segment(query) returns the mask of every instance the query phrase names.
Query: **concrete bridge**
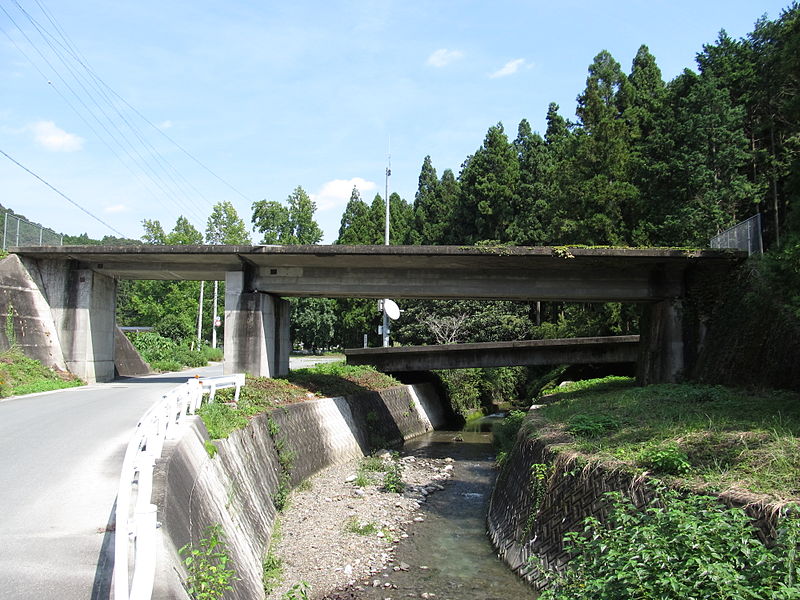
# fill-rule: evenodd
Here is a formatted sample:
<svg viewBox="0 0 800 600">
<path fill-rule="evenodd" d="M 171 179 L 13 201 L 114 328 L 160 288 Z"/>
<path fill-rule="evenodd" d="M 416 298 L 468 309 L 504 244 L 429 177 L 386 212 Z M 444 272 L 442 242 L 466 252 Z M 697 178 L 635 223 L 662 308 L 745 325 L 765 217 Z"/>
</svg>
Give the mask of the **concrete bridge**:
<svg viewBox="0 0 800 600">
<path fill-rule="evenodd" d="M 113 379 L 113 341 L 116 282 L 121 279 L 225 280 L 225 373 L 243 372 L 275 377 L 287 373 L 290 347 L 288 296 L 456 299 L 466 298 L 584 302 L 616 301 L 642 303 L 645 307 L 639 355 L 639 378 L 642 383 L 673 381 L 690 367 L 702 337 L 702 326 L 684 319 L 682 307 L 690 283 L 715 277 L 745 258 L 743 253 L 714 250 L 633 249 L 524 247 L 380 246 L 159 246 L 147 245 L 118 247 L 82 246 L 12 248 L 20 260 L 20 268 L 29 281 L 30 319 L 47 320 L 40 307 L 49 305 L 52 335 L 42 337 L 43 353 L 63 362 L 72 372 L 89 381 Z"/>
<path fill-rule="evenodd" d="M 422 371 L 442 369 L 528 365 L 594 364 L 603 363 L 635 363 L 638 358 L 640 335 L 582 338 L 514 341 L 506 342 L 474 343 L 440 345 L 345 349 L 347 364 L 369 364 L 384 372 Z"/>
</svg>

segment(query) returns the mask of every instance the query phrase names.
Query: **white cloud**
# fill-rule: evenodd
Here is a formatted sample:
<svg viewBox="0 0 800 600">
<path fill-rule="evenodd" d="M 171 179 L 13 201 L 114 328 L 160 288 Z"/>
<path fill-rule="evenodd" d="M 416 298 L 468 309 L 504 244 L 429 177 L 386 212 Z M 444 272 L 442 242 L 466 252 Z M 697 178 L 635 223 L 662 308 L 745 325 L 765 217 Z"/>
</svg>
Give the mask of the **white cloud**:
<svg viewBox="0 0 800 600">
<path fill-rule="evenodd" d="M 166 120 L 161 123 L 157 126 L 161 129 L 169 129 L 173 127 L 173 122 L 170 120 Z"/>
<path fill-rule="evenodd" d="M 347 180 L 341 179 L 332 180 L 324 184 L 318 193 L 309 195 L 316 204 L 318 210 L 323 211 L 338 207 L 343 206 L 349 201 L 353 187 L 357 188 L 366 202 L 370 202 L 372 200 L 364 198 L 364 193 L 373 190 L 377 188 L 377 184 L 359 177 L 355 177 Z"/>
<path fill-rule="evenodd" d="M 522 58 L 518 58 L 509 61 L 501 68 L 493 73 L 488 77 L 492 78 L 496 78 L 508 76 L 514 74 L 521 68 L 526 65 L 526 60 Z"/>
<path fill-rule="evenodd" d="M 57 127 L 53 121 L 39 121 L 29 126 L 29 128 L 34 134 L 36 142 L 46 149 L 51 151 L 60 152 L 71 152 L 83 149 L 84 139 L 74 134 L 71 134 Z"/>
<path fill-rule="evenodd" d="M 440 68 L 448 65 L 463 57 L 463 53 L 458 50 L 450 50 L 443 48 L 435 51 L 429 56 L 426 62 L 430 66 Z"/>
<path fill-rule="evenodd" d="M 116 213 L 127 212 L 129 209 L 129 207 L 123 204 L 119 204 L 115 205 L 104 207 L 104 212 L 113 214 Z"/>
</svg>

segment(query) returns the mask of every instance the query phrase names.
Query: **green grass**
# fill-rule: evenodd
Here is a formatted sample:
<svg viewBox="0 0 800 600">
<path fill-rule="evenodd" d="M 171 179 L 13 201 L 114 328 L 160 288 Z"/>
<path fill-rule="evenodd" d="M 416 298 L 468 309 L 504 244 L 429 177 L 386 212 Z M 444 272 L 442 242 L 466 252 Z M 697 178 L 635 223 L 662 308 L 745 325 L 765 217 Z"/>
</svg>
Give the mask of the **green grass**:
<svg viewBox="0 0 800 600">
<path fill-rule="evenodd" d="M 376 370 L 369 366 L 363 366 L 347 365 L 343 362 L 332 362 L 317 365 L 311 368 L 292 371 L 287 378 L 290 382 L 303 387 L 316 394 L 326 397 L 333 397 L 353 395 L 366 391 L 376 391 L 400 385 L 397 380 Z"/>
<path fill-rule="evenodd" d="M 608 460 L 639 471 L 647 470 L 659 476 L 681 480 L 689 485 L 717 492 L 732 488 L 770 496 L 774 501 L 800 497 L 800 394 L 784 391 L 753 392 L 725 387 L 693 384 L 656 385 L 640 388 L 624 378 L 606 378 L 575 383 L 546 398 L 548 404 L 535 412 L 544 425 L 539 434 L 551 430 L 571 432 L 573 441 L 562 446 L 593 459 Z"/>
<path fill-rule="evenodd" d="M 250 418 L 280 406 L 322 397 L 332 397 L 350 395 L 370 390 L 375 391 L 399 385 L 396 380 L 369 367 L 349 366 L 342 363 L 329 363 L 291 372 L 288 378 L 247 377 L 245 386 L 241 389 L 238 404 L 232 404 L 234 390 L 230 388 L 218 391 L 213 405 L 204 404 L 198 412 L 205 424 L 210 436 L 215 439 L 227 437 L 231 432 L 246 426 Z"/>
<path fill-rule="evenodd" d="M 25 356 L 19 349 L 13 348 L 0 353 L 0 397 L 6 397 L 14 395 L 21 395 L 74 387 L 84 385 L 83 381 L 69 373 L 56 371 L 43 365 L 38 361 Z"/>
</svg>

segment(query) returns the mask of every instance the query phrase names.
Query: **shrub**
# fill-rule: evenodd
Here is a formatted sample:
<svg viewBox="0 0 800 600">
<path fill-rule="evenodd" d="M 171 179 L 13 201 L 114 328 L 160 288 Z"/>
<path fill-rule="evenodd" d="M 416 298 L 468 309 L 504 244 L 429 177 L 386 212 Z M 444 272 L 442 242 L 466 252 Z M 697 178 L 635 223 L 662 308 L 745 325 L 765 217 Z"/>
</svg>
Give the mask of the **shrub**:
<svg viewBox="0 0 800 600">
<path fill-rule="evenodd" d="M 514 410 L 509 412 L 501 422 L 494 425 L 492 430 L 493 432 L 493 441 L 499 452 L 506 454 L 510 452 L 515 442 L 517 434 L 526 416 L 524 411 Z"/>
<path fill-rule="evenodd" d="M 603 598 L 640 600 L 658 598 L 762 598 L 785 599 L 800 597 L 800 586 L 797 582 L 796 546 L 800 535 L 800 520 L 796 517 L 784 519 L 782 536 L 774 548 L 768 549 L 756 539 L 749 517 L 739 508 L 723 508 L 714 497 L 691 495 L 683 497 L 673 490 L 660 489 L 654 502 L 648 508 L 638 509 L 619 493 L 609 493 L 610 510 L 605 524 L 590 516 L 584 522 L 584 532 L 570 532 L 565 538 L 566 548 L 575 555 L 562 575 L 556 577 L 540 600 L 578 600 Z"/>
<path fill-rule="evenodd" d="M 678 475 L 687 472 L 691 467 L 687 454 L 678 448 L 677 444 L 671 443 L 667 443 L 643 448 L 639 453 L 637 460 L 637 464 L 652 471 L 665 474 Z"/>
</svg>

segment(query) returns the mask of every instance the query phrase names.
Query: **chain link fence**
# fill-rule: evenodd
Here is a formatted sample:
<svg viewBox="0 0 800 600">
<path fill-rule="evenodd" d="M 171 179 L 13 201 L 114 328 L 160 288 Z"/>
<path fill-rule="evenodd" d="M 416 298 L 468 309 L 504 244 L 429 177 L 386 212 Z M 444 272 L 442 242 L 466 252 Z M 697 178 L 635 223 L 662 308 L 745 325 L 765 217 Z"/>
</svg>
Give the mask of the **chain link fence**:
<svg viewBox="0 0 800 600">
<path fill-rule="evenodd" d="M 18 246 L 63 245 L 63 236 L 51 230 L 40 225 L 31 223 L 20 217 L 0 208 L 0 231 L 2 235 L 2 249 L 6 251 L 9 247 Z"/>
<path fill-rule="evenodd" d="M 710 242 L 710 248 L 723 249 L 729 248 L 743 250 L 747 251 L 749 255 L 763 253 L 763 245 L 761 231 L 761 215 L 760 213 L 734 226 L 712 238 Z"/>
</svg>

